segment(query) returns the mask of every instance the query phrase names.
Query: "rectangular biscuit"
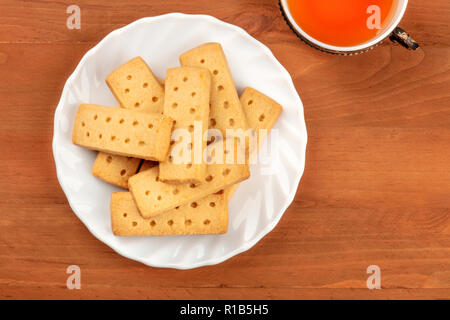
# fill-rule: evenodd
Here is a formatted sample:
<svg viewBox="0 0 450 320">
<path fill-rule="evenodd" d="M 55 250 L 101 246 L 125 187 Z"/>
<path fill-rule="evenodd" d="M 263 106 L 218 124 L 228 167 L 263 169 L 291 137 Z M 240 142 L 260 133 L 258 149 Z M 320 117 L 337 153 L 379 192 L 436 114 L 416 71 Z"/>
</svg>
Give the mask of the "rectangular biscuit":
<svg viewBox="0 0 450 320">
<path fill-rule="evenodd" d="M 254 156 L 264 141 L 263 139 L 267 136 L 279 117 L 282 111 L 282 106 L 272 99 L 260 92 L 252 88 L 246 87 L 241 95 L 240 100 L 249 125 L 255 132 L 256 136 L 256 150 L 252 150 L 250 157 Z M 229 200 L 237 189 L 238 183 L 225 189 L 226 198 Z M 267 129 L 267 135 L 260 137 L 260 129 Z"/>
<path fill-rule="evenodd" d="M 150 219 L 144 219 L 140 214 L 130 192 L 116 192 L 111 195 L 110 209 L 111 215 L 111 222 L 113 233 L 118 236 L 144 236 L 183 235 L 206 234 L 221 234 L 227 232 L 228 224 L 228 211 L 227 202 L 223 193 L 213 194 L 207 196 L 199 200 L 193 205 L 189 203 L 176 209 L 172 209 L 168 211 Z"/>
<path fill-rule="evenodd" d="M 256 145 L 258 149 L 264 141 L 263 140 L 259 141 L 259 129 L 266 129 L 268 135 L 278 119 L 282 111 L 282 106 L 272 99 L 255 89 L 248 87 L 246 87 L 241 95 L 240 99 L 245 115 L 251 129 L 255 130 L 259 142 Z"/>
<path fill-rule="evenodd" d="M 222 46 L 218 43 L 206 43 L 182 54 L 179 59 L 182 66 L 202 67 L 209 69 L 212 75 L 211 101 L 210 120 L 210 128 L 214 128 L 220 130 L 224 136 L 227 129 L 241 129 L 245 131 L 249 129 L 236 89 Z"/>
<path fill-rule="evenodd" d="M 206 146 L 206 141 L 202 138 L 208 127 L 208 123 L 211 83 L 211 79 L 210 72 L 203 68 L 183 67 L 167 69 L 165 84 L 165 101 L 163 114 L 170 117 L 174 120 L 174 130 L 180 129 L 185 130 L 181 141 L 174 142 L 180 138 L 172 135 L 172 145 L 169 151 L 169 155 L 166 161 L 160 163 L 159 170 L 160 168 L 159 178 L 161 181 L 173 183 L 198 183 L 204 180 L 206 173 L 206 164 L 203 160 L 203 152 Z M 194 159 L 194 152 L 197 152 L 197 159 Z M 182 157 L 177 153 L 185 152 Z"/>
<path fill-rule="evenodd" d="M 73 143 L 88 148 L 108 153 L 157 161 L 162 161 L 166 158 L 169 147 L 173 121 L 172 119 L 166 116 L 154 114 L 150 114 L 119 108 L 107 107 L 95 105 L 81 104 L 77 112 L 72 137 Z"/>
<path fill-rule="evenodd" d="M 200 184 L 171 184 L 160 181 L 159 176 L 159 168 L 156 167 L 139 173 L 131 177 L 128 182 L 131 193 L 141 214 L 145 218 L 149 218 L 157 215 L 163 212 L 185 204 L 194 202 L 202 198 L 248 178 L 250 174 L 249 168 L 247 163 L 239 164 L 234 161 L 227 161 L 227 155 L 221 163 L 212 163 L 207 165 L 206 179 Z M 222 146 L 222 142 L 218 142 L 207 146 L 210 150 L 217 147 L 218 145 Z M 226 148 L 216 152 L 222 152 L 227 154 L 231 152 Z"/>
<path fill-rule="evenodd" d="M 121 66 L 109 74 L 105 81 L 117 99 L 124 108 L 151 113 L 162 113 L 164 100 L 164 90 L 163 86 L 153 74 L 151 70 L 141 57 L 136 57 Z"/>
<path fill-rule="evenodd" d="M 136 158 L 120 156 L 106 153 L 102 152 L 99 152 L 93 166 L 92 171 L 91 171 L 93 175 L 102 180 L 109 183 L 123 188 L 128 189 L 128 179 L 137 173 L 141 160 Z"/>
</svg>

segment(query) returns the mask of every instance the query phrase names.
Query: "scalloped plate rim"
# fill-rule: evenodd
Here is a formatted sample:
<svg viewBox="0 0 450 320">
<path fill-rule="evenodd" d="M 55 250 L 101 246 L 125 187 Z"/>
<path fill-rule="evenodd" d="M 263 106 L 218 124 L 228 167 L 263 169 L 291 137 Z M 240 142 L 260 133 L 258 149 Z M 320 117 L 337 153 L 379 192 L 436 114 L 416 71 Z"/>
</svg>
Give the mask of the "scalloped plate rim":
<svg viewBox="0 0 450 320">
<path fill-rule="evenodd" d="M 232 28 L 239 33 L 265 51 L 267 57 L 277 64 L 283 72 L 283 76 L 287 81 L 299 104 L 297 111 L 299 118 L 304 141 L 301 152 L 302 155 L 306 155 L 306 149 L 308 137 L 304 117 L 304 111 L 303 104 L 296 90 L 290 75 L 284 67 L 276 58 L 268 47 L 253 37 L 241 27 L 228 23 L 209 15 L 199 14 L 169 13 L 161 15 L 141 18 L 129 24 L 112 31 L 85 53 L 73 72 L 66 81 L 58 104 L 55 110 L 53 132 L 52 149 L 58 181 L 68 201 L 70 207 L 75 214 L 83 223 L 91 234 L 103 243 L 125 258 L 139 262 L 150 267 L 169 268 L 183 270 L 215 265 L 225 261 L 239 254 L 248 250 L 261 240 L 265 236 L 275 228 L 286 210 L 291 204 L 295 197 L 302 176 L 305 168 L 306 156 L 303 157 L 303 161 L 300 165 L 297 177 L 295 177 L 296 187 L 287 198 L 286 204 L 267 226 L 260 231 L 249 241 L 244 242 L 240 247 L 218 258 L 213 258 L 183 265 L 166 263 L 158 263 L 149 259 L 132 257 L 121 249 L 117 248 L 114 244 L 109 243 L 90 227 L 83 217 L 76 212 L 72 201 L 68 195 L 67 187 L 61 178 L 62 173 L 58 161 L 59 157 L 56 150 L 59 137 L 57 129 L 57 121 L 70 86 L 74 78 L 81 70 L 87 59 L 96 53 L 103 44 L 109 39 L 123 32 L 124 30 L 133 28 L 140 24 L 150 22 L 169 17 L 178 17 L 199 18 L 208 20 L 214 23 L 224 25 Z"/>
</svg>

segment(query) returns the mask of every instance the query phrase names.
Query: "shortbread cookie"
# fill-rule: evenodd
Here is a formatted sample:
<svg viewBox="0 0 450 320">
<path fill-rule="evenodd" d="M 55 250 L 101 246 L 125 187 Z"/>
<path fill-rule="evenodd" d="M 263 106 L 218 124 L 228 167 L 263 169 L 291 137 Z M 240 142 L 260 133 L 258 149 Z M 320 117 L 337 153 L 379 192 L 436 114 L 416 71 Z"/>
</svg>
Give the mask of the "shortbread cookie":
<svg viewBox="0 0 450 320">
<path fill-rule="evenodd" d="M 180 57 L 180 62 L 182 66 L 202 67 L 209 69 L 212 75 L 211 105 L 210 116 L 210 123 L 209 128 L 218 129 L 226 136 L 226 129 L 238 129 L 247 130 L 248 126 L 236 89 L 223 49 L 219 43 L 206 43 L 184 53 Z"/>
<path fill-rule="evenodd" d="M 241 95 L 240 100 L 246 116 L 249 126 L 254 130 L 256 137 L 256 150 L 252 150 L 250 157 L 254 156 L 264 141 L 263 139 L 267 136 L 279 117 L 282 111 L 282 106 L 262 93 L 252 88 L 246 87 Z M 225 189 L 226 198 L 229 200 L 237 189 L 238 184 L 237 184 Z M 267 134 L 260 137 L 260 129 L 265 129 Z"/>
<path fill-rule="evenodd" d="M 119 236 L 178 235 L 207 234 L 219 234 L 227 232 L 228 222 L 228 213 L 227 202 L 223 193 L 213 194 L 207 196 L 195 202 L 189 203 L 171 210 L 149 219 L 144 219 L 140 214 L 134 202 L 130 192 L 117 192 L 112 194 L 110 206 L 112 230 L 114 234 Z"/>
<path fill-rule="evenodd" d="M 120 156 L 106 153 L 102 152 L 99 152 L 92 169 L 92 174 L 97 177 L 104 181 L 123 188 L 128 189 L 128 179 L 137 173 L 141 160 L 136 158 Z"/>
<path fill-rule="evenodd" d="M 171 118 L 162 115 L 150 114 L 119 108 L 106 107 L 96 105 L 82 104 L 77 111 L 72 137 L 73 143 L 88 148 L 108 153 L 139 158 L 156 161 L 164 161 L 168 152 L 173 122 Z"/>
<path fill-rule="evenodd" d="M 260 129 L 266 129 L 268 135 L 278 119 L 282 111 L 282 106 L 272 99 L 255 89 L 248 87 L 246 87 L 241 95 L 240 99 L 249 127 L 256 131 L 257 136 Z M 259 148 L 263 141 L 258 141 L 257 147 Z"/>
<path fill-rule="evenodd" d="M 129 188 L 141 214 L 145 218 L 149 218 L 157 215 L 163 212 L 185 204 L 194 202 L 202 198 L 248 178 L 250 174 L 248 165 L 244 158 L 243 164 L 237 164 L 233 159 L 226 161 L 230 152 L 226 147 L 220 150 L 226 154 L 222 163 L 212 163 L 207 165 L 206 177 L 203 183 L 197 184 L 171 184 L 160 181 L 159 176 L 159 168 L 153 168 L 139 173 L 129 179 Z M 215 143 L 207 147 L 214 148 L 218 145 Z"/>
<path fill-rule="evenodd" d="M 164 90 L 163 86 L 153 74 L 149 67 L 141 57 L 136 57 L 121 66 L 108 75 L 106 82 L 117 99 L 124 108 L 151 113 L 162 113 L 164 100 Z"/>
<path fill-rule="evenodd" d="M 182 129 L 186 135 L 189 135 L 189 141 L 185 141 L 186 137 L 180 141 L 174 141 L 169 151 L 169 155 L 166 161 L 160 163 L 159 167 L 160 171 L 159 177 L 161 181 L 173 183 L 199 183 L 204 180 L 206 173 L 206 164 L 203 160 L 203 152 L 206 146 L 206 141 L 202 138 L 208 127 L 208 123 L 211 83 L 211 79 L 210 72 L 204 68 L 180 67 L 167 70 L 165 84 L 165 94 L 164 115 L 171 117 L 175 121 L 174 130 Z M 197 155 L 197 159 L 194 159 L 194 151 Z M 173 135 L 172 140 L 178 139 Z M 187 154 L 180 155 L 183 151 Z M 194 136 L 194 128 L 196 131 Z"/>
</svg>

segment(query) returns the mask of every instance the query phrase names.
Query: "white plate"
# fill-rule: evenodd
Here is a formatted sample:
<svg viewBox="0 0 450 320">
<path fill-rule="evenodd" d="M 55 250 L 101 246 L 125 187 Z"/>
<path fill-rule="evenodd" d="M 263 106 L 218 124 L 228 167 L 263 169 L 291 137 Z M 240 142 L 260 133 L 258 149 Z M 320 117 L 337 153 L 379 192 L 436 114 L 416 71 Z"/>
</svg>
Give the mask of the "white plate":
<svg viewBox="0 0 450 320">
<path fill-rule="evenodd" d="M 304 169 L 307 137 L 302 104 L 289 74 L 276 59 L 269 49 L 240 28 L 223 22 L 210 16 L 173 13 L 165 15 L 141 19 L 109 34 L 93 48 L 87 52 L 65 84 L 60 101 L 55 112 L 54 125 L 53 150 L 58 179 L 72 209 L 92 234 L 123 256 L 139 261 L 149 266 L 185 269 L 219 263 L 250 248 L 275 227 L 294 197 Z M 278 150 L 266 165 L 257 164 L 252 166 L 250 179 L 241 184 L 229 205 L 229 226 L 228 233 L 221 235 L 153 237 L 117 237 L 113 235 L 110 222 L 109 204 L 111 192 L 120 190 L 91 176 L 90 171 L 97 153 L 73 145 L 71 141 L 72 128 L 76 111 L 80 103 L 89 103 L 116 106 L 117 102 L 103 80 L 111 71 L 135 56 L 142 56 L 157 76 L 164 79 L 166 68 L 179 66 L 178 55 L 205 42 L 220 42 L 224 49 L 239 93 L 245 86 L 251 86 L 270 96 L 283 106 L 283 112 L 274 128 L 278 131 Z"/>
</svg>

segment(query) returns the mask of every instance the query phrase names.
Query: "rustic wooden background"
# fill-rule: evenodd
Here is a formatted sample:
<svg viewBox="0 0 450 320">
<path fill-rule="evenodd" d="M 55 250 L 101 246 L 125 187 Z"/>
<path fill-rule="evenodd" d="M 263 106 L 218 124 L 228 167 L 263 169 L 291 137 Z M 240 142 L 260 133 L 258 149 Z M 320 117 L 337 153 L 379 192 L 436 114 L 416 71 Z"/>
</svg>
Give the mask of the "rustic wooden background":
<svg viewBox="0 0 450 320">
<path fill-rule="evenodd" d="M 450 29 L 450 2 L 446 0 L 411 0 L 402 25 L 423 45 L 418 52 L 409 52 L 397 45 L 386 43 L 371 52 L 359 56 L 343 57 L 321 53 L 301 43 L 285 24 L 278 10 L 276 0 L 176 1 L 172 0 L 106 1 L 0 0 L 0 103 L 1 107 L 0 138 L 0 298 L 127 298 L 174 299 L 211 298 L 450 298 Z M 142 17 L 164 14 L 170 12 L 209 14 L 244 28 L 253 36 L 267 45 L 291 74 L 304 105 L 309 138 L 306 169 L 295 200 L 275 229 L 250 250 L 219 265 L 186 271 L 150 268 L 120 256 L 92 236 L 72 212 L 57 181 L 51 148 L 53 117 L 64 83 L 83 55 L 109 32 Z M 66 267 L 73 263 L 82 268 L 82 290 L 66 289 Z M 370 291 L 366 287 L 366 268 L 371 264 L 380 265 L 382 274 L 382 289 Z M 71 3 L 81 6 L 81 30 L 68 30 L 66 9 Z"/>
</svg>

